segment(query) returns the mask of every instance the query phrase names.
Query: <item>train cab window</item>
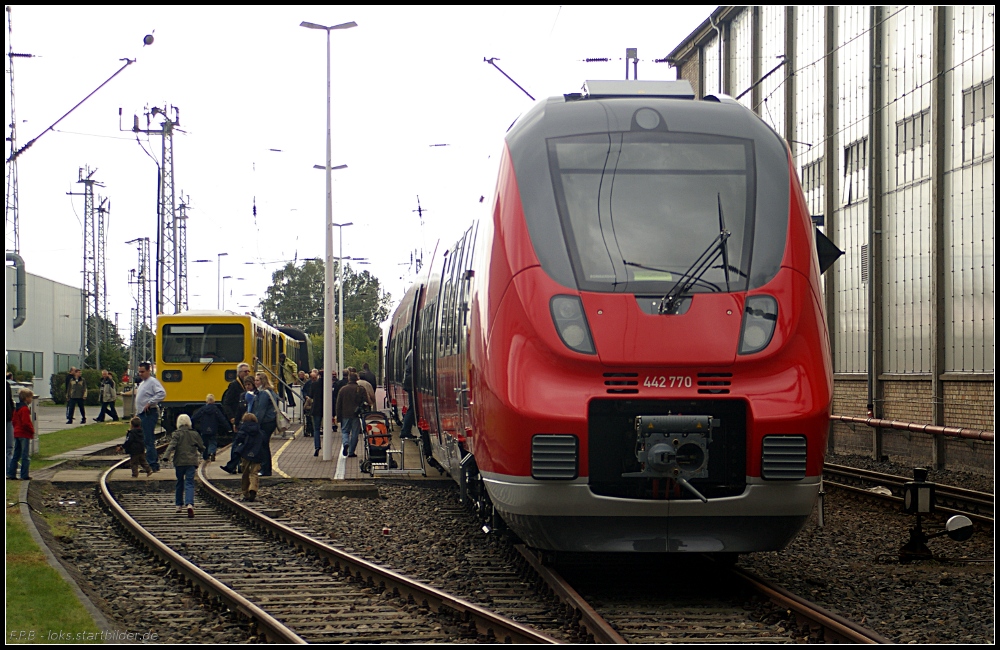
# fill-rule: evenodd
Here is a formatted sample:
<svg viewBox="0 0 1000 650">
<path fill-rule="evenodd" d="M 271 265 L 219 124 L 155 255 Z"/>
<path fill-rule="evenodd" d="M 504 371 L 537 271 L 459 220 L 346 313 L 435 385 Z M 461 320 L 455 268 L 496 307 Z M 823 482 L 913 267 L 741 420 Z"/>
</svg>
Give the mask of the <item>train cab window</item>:
<svg viewBox="0 0 1000 650">
<path fill-rule="evenodd" d="M 163 342 L 162 353 L 164 362 L 169 363 L 243 362 L 244 358 L 244 325 L 236 323 L 216 324 L 187 324 L 166 324 L 162 331 Z"/>
<path fill-rule="evenodd" d="M 703 134 L 654 132 L 627 132 L 553 138 L 548 141 L 550 167 L 563 229 L 579 288 L 594 291 L 662 294 L 678 281 L 702 253 L 713 244 L 723 227 L 731 233 L 725 245 L 729 269 L 720 263 L 707 270 L 691 290 L 697 292 L 745 290 L 752 239 L 756 184 L 753 140 Z"/>
</svg>

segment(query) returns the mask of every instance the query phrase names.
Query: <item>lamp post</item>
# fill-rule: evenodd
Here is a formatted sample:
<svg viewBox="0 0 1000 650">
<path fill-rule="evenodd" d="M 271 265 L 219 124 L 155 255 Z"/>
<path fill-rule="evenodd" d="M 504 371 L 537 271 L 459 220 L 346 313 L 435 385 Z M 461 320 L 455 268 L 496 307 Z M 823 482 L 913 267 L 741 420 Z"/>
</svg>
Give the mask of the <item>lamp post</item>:
<svg viewBox="0 0 1000 650">
<path fill-rule="evenodd" d="M 228 275 L 226 276 L 222 276 L 221 280 L 222 284 L 221 301 L 221 305 L 220 309 L 224 311 L 224 282 L 228 279 L 232 279 L 232 276 Z"/>
<path fill-rule="evenodd" d="M 343 237 L 342 228 L 353 225 L 353 222 L 339 224 L 335 223 L 331 224 L 339 229 L 340 254 L 338 258 L 338 266 L 337 270 L 338 276 L 339 310 L 338 328 L 339 340 L 339 356 L 340 368 L 341 374 L 346 366 L 344 356 L 343 329 L 344 329 L 343 314 Z"/>
<path fill-rule="evenodd" d="M 229 254 L 224 252 L 217 254 L 217 294 L 218 292 L 217 301 L 217 309 L 223 309 L 224 302 L 222 298 L 221 279 L 221 257 Z"/>
<path fill-rule="evenodd" d="M 324 316 L 325 333 L 324 338 L 324 365 L 323 386 L 324 396 L 323 421 L 323 460 L 328 461 L 333 459 L 332 424 L 334 406 L 332 402 L 332 389 L 333 347 L 332 343 L 333 319 L 332 288 L 333 284 L 332 267 L 332 182 L 331 107 L 331 73 L 330 34 L 331 30 L 346 29 L 358 26 L 353 21 L 332 26 L 324 26 L 304 21 L 299 26 L 311 29 L 325 30 L 327 38 L 327 79 L 326 88 L 327 92 L 326 167 L 326 254 Z"/>
</svg>

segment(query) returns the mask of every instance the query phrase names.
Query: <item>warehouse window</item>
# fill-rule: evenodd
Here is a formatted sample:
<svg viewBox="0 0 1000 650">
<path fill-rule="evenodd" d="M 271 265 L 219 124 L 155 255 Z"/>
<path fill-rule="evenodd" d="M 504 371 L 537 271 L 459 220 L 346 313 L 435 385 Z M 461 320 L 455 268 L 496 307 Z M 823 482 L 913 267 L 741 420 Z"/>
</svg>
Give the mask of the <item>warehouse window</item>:
<svg viewBox="0 0 1000 650">
<path fill-rule="evenodd" d="M 929 108 L 896 122 L 896 184 L 901 185 L 930 174 L 930 150 L 923 147 L 931 145 L 931 118 Z"/>
<path fill-rule="evenodd" d="M 844 187 L 843 204 L 848 205 L 867 195 L 867 179 L 866 174 L 868 151 L 867 152 L 868 138 L 864 137 L 848 145 L 844 150 Z"/>
<path fill-rule="evenodd" d="M 993 129 L 988 127 L 987 121 L 994 119 L 994 81 L 992 78 L 963 91 L 963 122 L 962 149 L 963 161 L 971 161 L 992 153 L 994 144 Z"/>
<path fill-rule="evenodd" d="M 66 354 L 54 353 L 54 366 L 53 373 L 66 372 L 72 367 L 80 367 L 79 354 Z"/>
<path fill-rule="evenodd" d="M 31 372 L 33 377 L 40 377 L 44 370 L 42 352 L 20 351 L 10 350 L 7 355 L 7 360 L 8 366 L 15 366 L 18 371 L 25 372 Z"/>
<path fill-rule="evenodd" d="M 896 148 L 897 155 L 916 149 L 930 143 L 931 135 L 931 125 L 929 108 L 919 113 L 896 122 L 897 137 Z"/>
<path fill-rule="evenodd" d="M 804 166 L 802 172 L 802 188 L 805 193 L 823 187 L 824 183 L 823 166 L 823 158 L 821 157 L 815 161 Z"/>
</svg>

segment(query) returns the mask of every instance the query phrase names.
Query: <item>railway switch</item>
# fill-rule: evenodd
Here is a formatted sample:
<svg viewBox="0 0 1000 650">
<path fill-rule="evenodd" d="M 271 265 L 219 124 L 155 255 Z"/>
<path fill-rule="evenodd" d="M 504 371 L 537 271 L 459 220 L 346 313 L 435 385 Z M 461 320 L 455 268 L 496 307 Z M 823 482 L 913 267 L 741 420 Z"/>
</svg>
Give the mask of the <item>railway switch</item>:
<svg viewBox="0 0 1000 650">
<path fill-rule="evenodd" d="M 926 481 L 929 471 L 925 468 L 914 468 L 914 481 L 906 482 L 903 487 L 903 512 L 916 515 L 914 526 L 910 529 L 908 541 L 901 547 L 899 556 L 900 562 L 905 563 L 915 560 L 935 559 L 934 553 L 927 546 L 928 540 L 945 535 L 956 541 L 966 541 L 971 538 L 974 531 L 971 520 L 963 515 L 954 515 L 947 520 L 943 529 L 936 532 L 928 533 L 923 530 L 922 515 L 934 513 L 936 484 Z"/>
</svg>

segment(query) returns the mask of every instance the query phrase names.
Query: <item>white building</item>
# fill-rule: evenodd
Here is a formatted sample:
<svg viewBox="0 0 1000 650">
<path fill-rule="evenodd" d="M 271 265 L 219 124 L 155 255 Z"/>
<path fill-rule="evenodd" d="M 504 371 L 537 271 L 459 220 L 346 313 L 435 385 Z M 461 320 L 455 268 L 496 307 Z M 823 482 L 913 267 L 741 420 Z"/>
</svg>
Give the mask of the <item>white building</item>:
<svg viewBox="0 0 1000 650">
<path fill-rule="evenodd" d="M 26 320 L 15 330 L 12 325 L 15 314 L 16 294 L 15 284 L 16 278 L 14 266 L 5 266 L 5 297 L 8 316 L 5 320 L 5 350 L 7 363 L 16 365 L 19 370 L 31 370 L 34 376 L 34 391 L 37 397 L 50 398 L 50 377 L 55 373 L 67 370 L 71 366 L 80 366 L 80 357 L 82 333 L 83 293 L 81 288 L 65 285 L 30 273 L 26 273 Z"/>
</svg>

